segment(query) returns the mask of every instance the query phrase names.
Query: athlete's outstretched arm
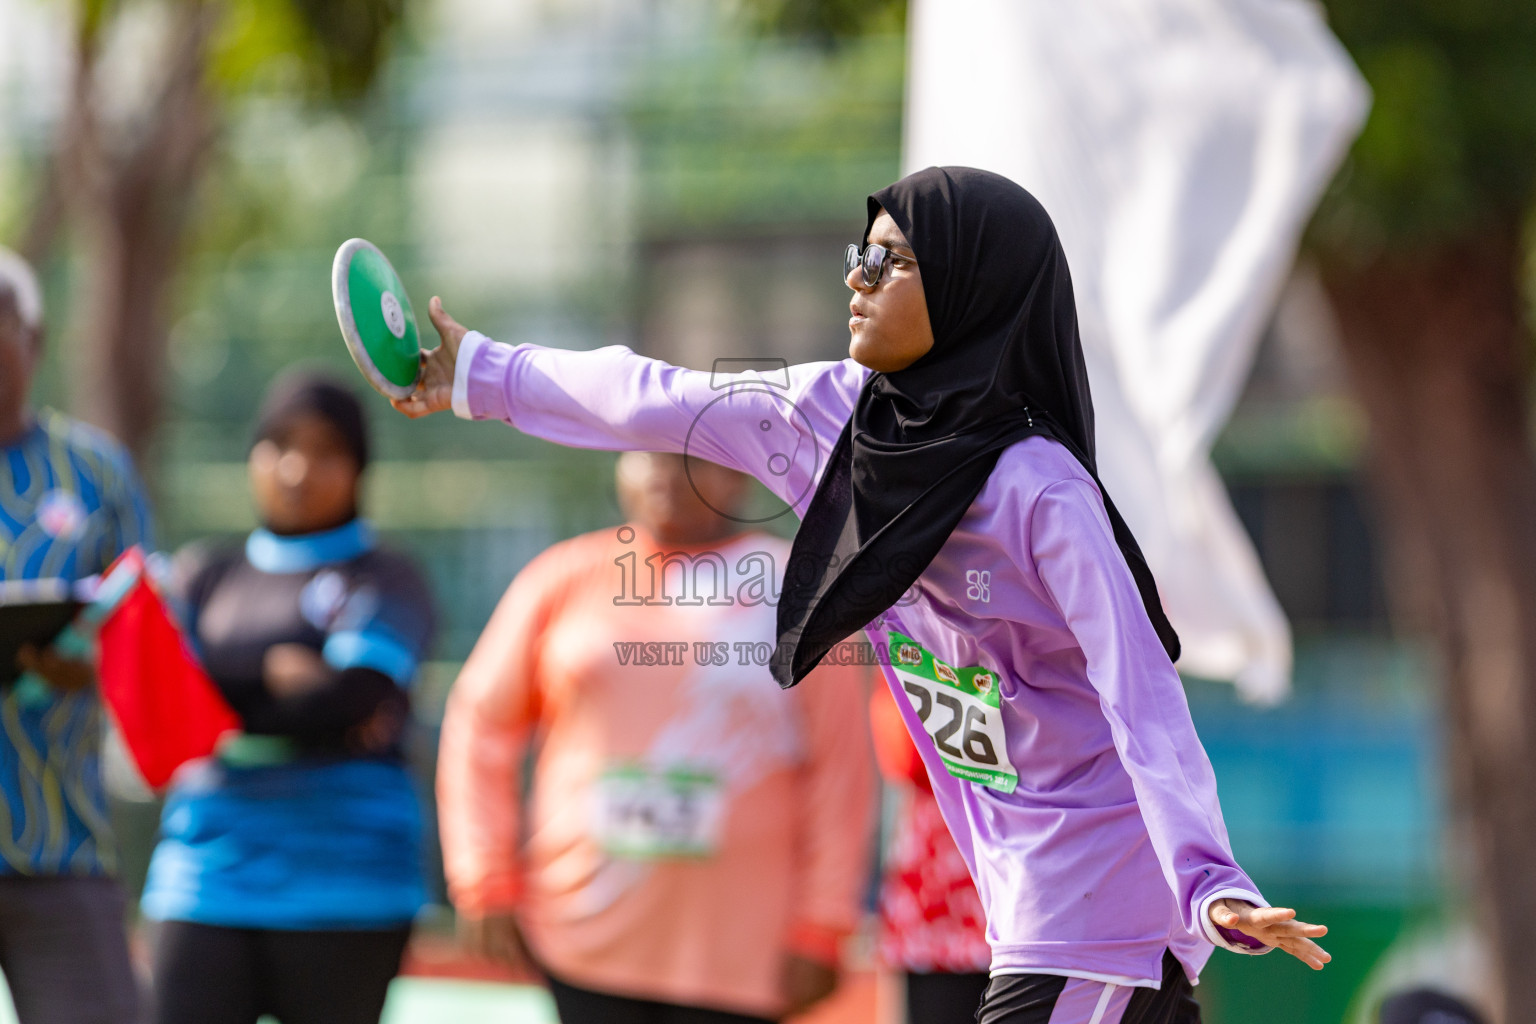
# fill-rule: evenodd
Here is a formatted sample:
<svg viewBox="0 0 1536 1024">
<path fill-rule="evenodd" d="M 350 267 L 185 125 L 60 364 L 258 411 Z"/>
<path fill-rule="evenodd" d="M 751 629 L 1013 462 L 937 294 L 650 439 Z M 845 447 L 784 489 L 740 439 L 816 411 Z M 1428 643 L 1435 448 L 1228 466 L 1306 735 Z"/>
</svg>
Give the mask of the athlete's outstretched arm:
<svg viewBox="0 0 1536 1024">
<path fill-rule="evenodd" d="M 414 418 L 450 408 L 463 418 L 501 420 L 530 435 L 574 447 L 681 452 L 754 475 L 781 498 L 803 510 L 833 442 L 847 420 L 868 371 L 851 361 L 801 364 L 766 373 L 713 373 L 684 369 L 613 346 L 590 351 L 571 351 L 534 345 L 504 346 L 457 324 L 434 297 L 428 309 L 443 344 L 424 355 L 424 378 L 413 397 L 393 403 L 398 410 Z"/>
</svg>

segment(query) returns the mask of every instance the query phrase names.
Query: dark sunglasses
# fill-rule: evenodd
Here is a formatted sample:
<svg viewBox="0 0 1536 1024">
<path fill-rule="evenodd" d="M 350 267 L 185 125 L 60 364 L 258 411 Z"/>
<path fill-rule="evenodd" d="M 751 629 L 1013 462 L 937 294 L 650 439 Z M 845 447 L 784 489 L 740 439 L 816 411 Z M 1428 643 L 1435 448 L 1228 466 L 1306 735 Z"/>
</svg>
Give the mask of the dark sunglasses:
<svg viewBox="0 0 1536 1024">
<path fill-rule="evenodd" d="M 872 289 L 880 280 L 887 262 L 892 260 L 916 266 L 916 260 L 890 250 L 878 244 L 870 244 L 861 252 L 856 244 L 851 244 L 846 249 L 844 267 L 844 280 L 856 268 L 861 268 L 863 284 Z"/>
</svg>

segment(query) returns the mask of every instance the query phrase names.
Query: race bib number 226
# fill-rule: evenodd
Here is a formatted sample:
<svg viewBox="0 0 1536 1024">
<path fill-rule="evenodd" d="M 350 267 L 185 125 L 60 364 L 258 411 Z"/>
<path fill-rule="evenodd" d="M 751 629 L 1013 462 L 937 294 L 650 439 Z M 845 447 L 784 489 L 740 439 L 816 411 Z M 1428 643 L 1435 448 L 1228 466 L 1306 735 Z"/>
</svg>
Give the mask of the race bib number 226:
<svg viewBox="0 0 1536 1024">
<path fill-rule="evenodd" d="M 955 668 L 938 659 L 912 639 L 893 631 L 890 635 L 890 661 L 897 679 L 950 774 L 1010 794 L 1017 786 L 1018 776 L 1008 760 L 997 673 L 979 666 Z"/>
</svg>

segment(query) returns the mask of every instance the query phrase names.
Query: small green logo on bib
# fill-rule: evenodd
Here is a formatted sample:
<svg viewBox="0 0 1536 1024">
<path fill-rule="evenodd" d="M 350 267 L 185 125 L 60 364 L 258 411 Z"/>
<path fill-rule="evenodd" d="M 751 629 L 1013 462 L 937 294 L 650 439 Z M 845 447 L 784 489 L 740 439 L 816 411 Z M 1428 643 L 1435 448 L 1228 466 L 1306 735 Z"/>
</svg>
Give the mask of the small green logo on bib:
<svg viewBox="0 0 1536 1024">
<path fill-rule="evenodd" d="M 1019 779 L 1007 757 L 1007 746 L 1000 707 L 1001 703 L 997 674 L 980 666 L 957 668 L 938 659 L 912 639 L 894 631 L 890 634 L 891 664 L 897 678 L 951 775 L 1011 794 Z"/>
</svg>

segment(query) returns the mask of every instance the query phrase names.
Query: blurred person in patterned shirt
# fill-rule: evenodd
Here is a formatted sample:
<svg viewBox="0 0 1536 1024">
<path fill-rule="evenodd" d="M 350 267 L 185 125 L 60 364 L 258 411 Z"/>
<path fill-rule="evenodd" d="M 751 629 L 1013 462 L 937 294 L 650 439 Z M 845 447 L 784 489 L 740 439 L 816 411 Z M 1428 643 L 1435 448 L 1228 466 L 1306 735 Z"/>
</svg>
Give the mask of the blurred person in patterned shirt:
<svg viewBox="0 0 1536 1024">
<path fill-rule="evenodd" d="M 88 642 L 71 628 L 46 649 L 22 648 L 19 658 L 20 678 L 0 688 L 0 967 L 8 982 L 21 1024 L 119 1024 L 136 1018 L 137 992 L 126 943 L 124 898 L 113 877 L 116 860 L 99 762 L 103 719 Z M 19 256 L 0 248 L 0 584 L 24 580 L 59 580 L 71 583 L 100 573 L 124 550 L 136 544 L 152 546 L 150 521 L 141 487 L 126 451 L 105 434 L 50 410 L 32 411 L 28 392 L 44 345 L 43 307 L 35 275 Z"/>
</svg>

